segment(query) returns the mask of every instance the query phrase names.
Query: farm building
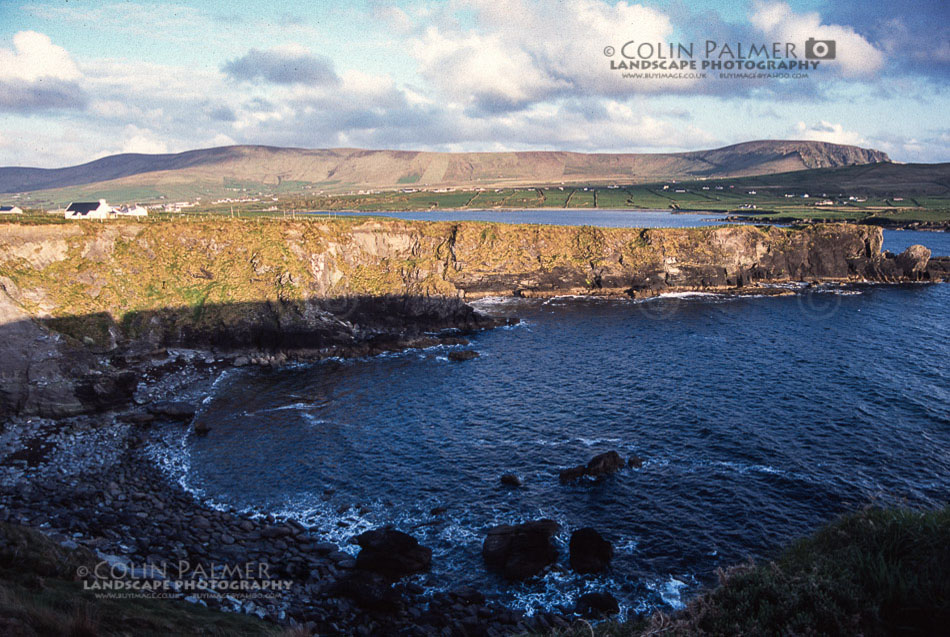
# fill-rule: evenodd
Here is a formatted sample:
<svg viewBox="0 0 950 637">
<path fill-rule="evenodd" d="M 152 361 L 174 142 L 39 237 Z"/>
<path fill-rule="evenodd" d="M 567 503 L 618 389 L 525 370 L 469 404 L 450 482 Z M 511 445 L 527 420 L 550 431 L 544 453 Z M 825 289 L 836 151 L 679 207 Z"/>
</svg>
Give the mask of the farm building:
<svg viewBox="0 0 950 637">
<path fill-rule="evenodd" d="M 65 211 L 65 219 L 104 219 L 108 218 L 114 214 L 113 209 L 103 198 L 96 202 L 73 202 L 68 205 Z"/>
<path fill-rule="evenodd" d="M 14 206 L 5 205 L 0 207 L 0 214 L 22 214 L 23 212 L 21 208 Z"/>
<path fill-rule="evenodd" d="M 138 217 L 147 216 L 147 212 L 146 208 L 138 204 L 134 204 L 132 205 L 121 205 L 113 209 L 115 214 L 121 216 L 136 216 Z"/>
</svg>

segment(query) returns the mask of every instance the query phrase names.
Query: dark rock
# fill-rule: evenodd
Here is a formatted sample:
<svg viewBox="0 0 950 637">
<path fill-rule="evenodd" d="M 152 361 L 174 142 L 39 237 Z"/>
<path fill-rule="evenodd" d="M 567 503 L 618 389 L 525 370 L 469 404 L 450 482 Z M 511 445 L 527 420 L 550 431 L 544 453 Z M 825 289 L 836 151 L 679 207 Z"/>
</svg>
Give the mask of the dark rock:
<svg viewBox="0 0 950 637">
<path fill-rule="evenodd" d="M 595 619 L 619 613 L 619 605 L 617 601 L 611 594 L 602 592 L 596 592 L 583 595 L 576 602 L 575 612 L 584 618 Z"/>
<path fill-rule="evenodd" d="M 133 412 L 122 416 L 122 421 L 135 425 L 145 425 L 155 421 L 155 415 L 147 412 Z"/>
<path fill-rule="evenodd" d="M 427 571 L 431 564 L 432 549 L 421 546 L 414 537 L 391 528 L 384 528 L 364 532 L 355 538 L 361 549 L 357 557 L 357 567 L 397 579 L 415 573 Z"/>
<path fill-rule="evenodd" d="M 402 599 L 398 591 L 394 590 L 389 580 L 379 574 L 360 570 L 356 570 L 340 579 L 331 589 L 336 594 L 353 600 L 360 607 L 369 610 L 385 612 L 391 612 L 397 610 L 401 604 Z"/>
<path fill-rule="evenodd" d="M 266 526 L 261 532 L 261 537 L 269 539 L 275 539 L 285 537 L 291 534 L 291 530 L 285 526 L 275 526 Z"/>
<path fill-rule="evenodd" d="M 321 555 L 326 555 L 338 550 L 338 547 L 334 544 L 326 542 L 322 542 L 314 545 L 312 549 Z"/>
<path fill-rule="evenodd" d="M 573 481 L 586 475 L 586 465 L 581 465 L 576 467 L 561 470 L 559 473 L 559 478 L 560 482 L 565 483 Z"/>
<path fill-rule="evenodd" d="M 638 469 L 642 467 L 644 460 L 637 456 L 631 456 L 628 461 L 627 465 L 629 467 Z"/>
<path fill-rule="evenodd" d="M 189 420 L 195 416 L 196 408 L 193 404 L 182 401 L 157 401 L 147 406 L 148 412 L 157 416 L 162 416 L 176 420 Z"/>
<path fill-rule="evenodd" d="M 545 567 L 557 561 L 557 552 L 552 539 L 558 528 L 558 524 L 549 518 L 516 525 L 501 525 L 489 529 L 483 544 L 482 555 L 488 568 L 499 573 L 508 580 L 522 580 L 539 574 Z"/>
<path fill-rule="evenodd" d="M 589 461 L 587 465 L 587 474 L 591 476 L 597 476 L 611 474 L 623 468 L 624 462 L 620 455 L 615 451 L 611 451 L 596 456 Z"/>
<path fill-rule="evenodd" d="M 124 371 L 117 374 L 107 374 L 87 378 L 80 382 L 76 389 L 76 396 L 89 408 L 97 410 L 103 410 L 122 406 L 131 402 L 134 393 L 137 388 L 139 381 L 138 375 L 130 371 Z"/>
<path fill-rule="evenodd" d="M 607 569 L 613 556 L 613 546 L 594 529 L 589 527 L 577 530 L 571 536 L 569 546 L 571 568 L 578 573 L 600 573 Z"/>
<path fill-rule="evenodd" d="M 483 605 L 486 600 L 485 596 L 481 592 L 474 588 L 469 586 L 466 586 L 450 591 L 450 595 L 458 599 L 468 605 Z"/>
<path fill-rule="evenodd" d="M 347 553 L 338 550 L 334 550 L 327 554 L 327 558 L 333 561 L 338 564 L 345 561 L 352 559 L 352 557 Z"/>
<path fill-rule="evenodd" d="M 448 508 L 446 507 L 441 506 L 439 507 L 435 507 L 430 510 L 430 515 L 436 516 L 437 515 L 441 515 L 447 512 Z"/>
<path fill-rule="evenodd" d="M 479 357 L 479 352 L 472 350 L 461 350 L 459 351 L 453 351 L 449 352 L 448 356 L 449 360 L 458 362 L 463 361 L 471 360 Z"/>
<path fill-rule="evenodd" d="M 512 487 L 519 487 L 523 485 L 522 481 L 519 477 L 514 474 L 503 474 L 500 479 L 501 484 Z"/>
<path fill-rule="evenodd" d="M 561 470 L 559 476 L 561 482 L 569 482 L 584 476 L 598 477 L 614 473 L 624 467 L 624 462 L 621 456 L 614 450 L 598 455 L 591 459 L 587 464 L 567 469 Z"/>
</svg>

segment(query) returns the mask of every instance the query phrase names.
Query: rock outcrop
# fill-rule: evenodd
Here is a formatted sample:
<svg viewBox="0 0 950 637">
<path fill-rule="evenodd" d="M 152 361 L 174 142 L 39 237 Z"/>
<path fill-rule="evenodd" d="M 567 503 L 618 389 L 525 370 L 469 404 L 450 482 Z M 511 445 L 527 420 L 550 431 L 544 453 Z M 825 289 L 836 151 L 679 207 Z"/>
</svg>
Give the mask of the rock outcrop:
<svg viewBox="0 0 950 637">
<path fill-rule="evenodd" d="M 614 451 L 610 451 L 598 455 L 594 457 L 585 465 L 581 465 L 559 471 L 559 478 L 562 483 L 570 482 L 585 476 L 597 478 L 617 472 L 625 466 L 625 462 L 618 452 Z"/>
<path fill-rule="evenodd" d="M 477 312 L 465 301 L 488 295 L 547 296 L 570 294 L 646 297 L 672 291 L 750 289 L 761 283 L 792 281 L 932 281 L 950 279 L 950 262 L 913 247 L 898 257 L 881 253 L 882 231 L 873 227 L 830 224 L 799 229 L 743 226 L 649 229 L 440 222 L 432 223 L 354 218 L 286 220 L 219 219 L 195 221 L 110 222 L 106 224 L 4 225 L 0 228 L 0 349 L 5 364 L 0 386 L 0 413 L 60 415 L 101 408 L 126 398 L 134 380 L 103 364 L 103 356 L 181 346 L 227 351 L 270 351 L 298 356 L 363 355 L 404 347 L 408 340 L 433 340 L 426 333 L 445 329 L 474 330 L 502 323 Z"/>
</svg>

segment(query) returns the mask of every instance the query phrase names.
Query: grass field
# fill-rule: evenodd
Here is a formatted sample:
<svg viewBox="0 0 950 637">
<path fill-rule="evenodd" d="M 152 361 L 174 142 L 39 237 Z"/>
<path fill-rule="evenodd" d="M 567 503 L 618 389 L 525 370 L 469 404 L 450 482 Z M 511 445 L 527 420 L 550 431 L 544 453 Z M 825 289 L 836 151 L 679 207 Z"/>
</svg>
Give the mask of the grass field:
<svg viewBox="0 0 950 637">
<path fill-rule="evenodd" d="M 168 185 L 89 192 L 87 187 L 66 188 L 1 203 L 18 203 L 22 207 L 46 207 L 30 201 L 107 199 L 110 203 L 137 202 L 199 201 L 197 206 L 185 210 L 189 214 L 281 215 L 295 211 L 363 211 L 370 212 L 469 209 L 512 209 L 539 208 L 676 210 L 748 215 L 753 221 L 863 221 L 907 224 L 911 223 L 950 224 L 950 185 L 944 194 L 932 194 L 940 191 L 939 184 L 929 182 L 928 190 L 922 192 L 916 182 L 908 182 L 907 192 L 900 191 L 901 183 L 881 184 L 866 177 L 866 166 L 826 171 L 808 171 L 742 178 L 663 182 L 643 184 L 568 184 L 558 186 L 431 190 L 416 190 L 411 187 L 413 175 L 406 177 L 406 189 L 331 195 L 319 194 L 321 185 L 286 180 L 274 185 L 229 180 L 223 184 L 229 198 L 255 198 L 259 201 L 214 204 L 210 184 Z M 334 181 L 334 187 L 346 186 Z M 157 199 L 160 190 L 165 199 Z"/>
</svg>

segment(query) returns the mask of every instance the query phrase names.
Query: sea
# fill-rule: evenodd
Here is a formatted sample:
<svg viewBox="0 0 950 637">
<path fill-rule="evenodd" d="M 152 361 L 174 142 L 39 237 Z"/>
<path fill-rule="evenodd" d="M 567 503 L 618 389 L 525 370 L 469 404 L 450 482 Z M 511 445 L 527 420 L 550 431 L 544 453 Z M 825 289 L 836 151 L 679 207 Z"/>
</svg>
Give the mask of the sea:
<svg viewBox="0 0 950 637">
<path fill-rule="evenodd" d="M 697 591 L 716 582 L 717 569 L 778 555 L 785 545 L 843 513 L 871 505 L 933 507 L 950 500 L 950 284 L 860 284 L 791 289 L 795 295 L 740 297 L 690 293 L 637 301 L 562 297 L 545 300 L 490 298 L 475 303 L 484 313 L 521 318 L 519 325 L 477 333 L 469 338 L 480 358 L 460 363 L 448 360 L 449 347 L 268 369 L 243 368 L 226 371 L 203 401 L 197 419 L 213 428 L 205 438 L 170 430 L 154 450 L 174 479 L 212 506 L 296 519 L 355 555 L 354 534 L 388 524 L 408 532 L 433 549 L 432 571 L 414 578 L 432 591 L 474 585 L 493 599 L 528 611 L 568 609 L 585 592 L 607 591 L 619 599 L 625 615 L 680 609 Z M 559 564 L 541 577 L 511 585 L 485 570 L 480 553 L 486 528 L 540 518 L 558 521 Z M 678 227 L 724 223 L 713 215 L 664 212 L 527 210 L 387 213 L 405 219 L 457 219 L 637 227 Z M 611 542 L 616 552 L 608 573 L 577 576 L 567 565 L 570 533 L 591 526 Z M 558 471 L 612 450 L 643 463 L 602 479 L 560 484 Z M 886 231 L 884 247 L 896 253 L 917 242 L 950 256 L 950 233 Z M 503 487 L 498 478 L 511 472 L 523 480 L 521 488 Z"/>
</svg>

